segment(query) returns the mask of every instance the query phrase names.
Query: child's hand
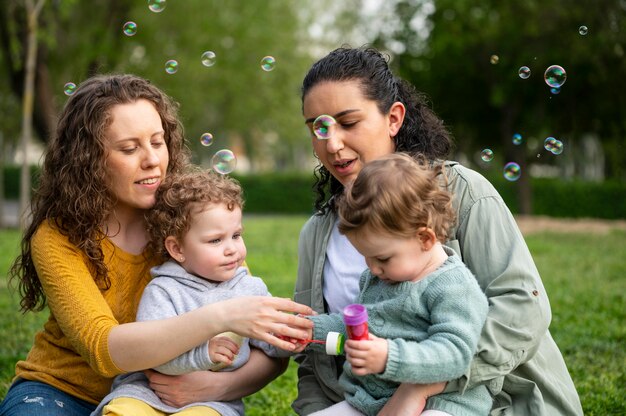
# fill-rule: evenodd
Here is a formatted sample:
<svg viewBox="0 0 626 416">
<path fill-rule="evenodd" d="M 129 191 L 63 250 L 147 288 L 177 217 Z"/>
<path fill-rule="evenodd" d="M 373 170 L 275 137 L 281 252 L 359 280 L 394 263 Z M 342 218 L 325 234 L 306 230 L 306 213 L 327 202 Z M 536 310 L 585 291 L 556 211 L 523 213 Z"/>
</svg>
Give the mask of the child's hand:
<svg viewBox="0 0 626 416">
<path fill-rule="evenodd" d="M 369 374 L 376 374 L 384 372 L 386 365 L 388 350 L 387 340 L 383 338 L 379 338 L 370 333 L 368 340 L 347 340 L 344 348 L 346 353 L 347 361 L 351 364 L 353 373 L 358 376 L 363 376 Z"/>
<path fill-rule="evenodd" d="M 226 365 L 232 365 L 234 358 L 239 352 L 239 346 L 234 340 L 227 336 L 223 336 L 217 335 L 209 341 L 209 356 L 212 362 L 217 363 L 222 363 Z"/>
</svg>

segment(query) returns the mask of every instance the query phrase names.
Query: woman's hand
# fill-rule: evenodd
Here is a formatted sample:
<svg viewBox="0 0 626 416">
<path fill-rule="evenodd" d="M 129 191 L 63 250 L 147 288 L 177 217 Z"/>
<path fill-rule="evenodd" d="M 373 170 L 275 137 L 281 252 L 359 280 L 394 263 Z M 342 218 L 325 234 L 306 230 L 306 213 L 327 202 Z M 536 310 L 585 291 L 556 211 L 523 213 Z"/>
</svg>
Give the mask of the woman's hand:
<svg viewBox="0 0 626 416">
<path fill-rule="evenodd" d="M 314 312 L 310 307 L 299 304 L 289 299 L 273 297 L 254 296 L 250 297 L 241 297 L 215 303 L 211 305 L 218 315 L 216 318 L 221 320 L 224 329 L 237 333 L 243 336 L 260 340 L 289 351 L 294 351 L 294 344 L 286 340 L 291 338 L 306 339 L 308 333 L 313 326 L 313 322 L 308 319 L 298 315 L 310 315 Z"/>
<path fill-rule="evenodd" d="M 149 386 L 153 390 L 163 403 L 177 408 L 189 404 L 204 401 L 218 400 L 223 393 L 222 389 L 226 385 L 220 382 L 221 373 L 217 372 L 203 371 L 194 372 L 182 375 L 171 376 L 160 373 L 153 370 L 145 370 L 144 372 L 149 380 Z"/>
</svg>

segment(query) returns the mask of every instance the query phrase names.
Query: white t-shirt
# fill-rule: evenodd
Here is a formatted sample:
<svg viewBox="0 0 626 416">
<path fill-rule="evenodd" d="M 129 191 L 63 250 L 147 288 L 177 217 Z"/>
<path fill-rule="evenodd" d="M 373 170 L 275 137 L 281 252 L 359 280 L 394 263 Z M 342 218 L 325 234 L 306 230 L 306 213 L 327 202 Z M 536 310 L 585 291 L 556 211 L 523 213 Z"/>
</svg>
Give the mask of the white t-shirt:
<svg viewBox="0 0 626 416">
<path fill-rule="evenodd" d="M 323 293 L 328 306 L 330 313 L 341 313 L 344 307 L 355 302 L 359 293 L 359 280 L 362 273 L 367 267 L 364 257 L 354 248 L 345 235 L 338 232 L 338 222 L 335 221 L 327 247 L 326 254 L 326 261 L 324 265 Z"/>
</svg>

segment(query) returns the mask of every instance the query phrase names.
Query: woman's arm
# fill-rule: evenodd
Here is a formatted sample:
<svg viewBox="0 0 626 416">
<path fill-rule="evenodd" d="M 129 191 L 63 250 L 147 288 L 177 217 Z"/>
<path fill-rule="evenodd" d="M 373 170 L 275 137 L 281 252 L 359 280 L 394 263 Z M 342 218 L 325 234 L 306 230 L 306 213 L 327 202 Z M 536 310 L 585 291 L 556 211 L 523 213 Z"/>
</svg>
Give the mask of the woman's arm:
<svg viewBox="0 0 626 416">
<path fill-rule="evenodd" d="M 257 392 L 285 371 L 287 367 L 289 360 L 285 358 L 272 358 L 255 348 L 251 348 L 250 359 L 246 364 L 236 370 L 218 372 L 202 371 L 179 376 L 167 376 L 151 370 L 146 371 L 151 387 L 164 403 L 176 407 L 180 407 L 191 403 L 205 401 L 222 401 L 235 400 Z"/>
<path fill-rule="evenodd" d="M 290 351 L 295 347 L 292 343 L 280 339 L 273 334 L 282 335 L 288 338 L 305 338 L 306 332 L 296 328 L 310 328 L 313 324 L 307 319 L 294 314 L 308 315 L 312 313 L 311 309 L 287 299 L 261 296 L 250 296 L 231 299 L 210 304 L 181 315 L 163 320 L 136 322 L 119 325 L 111 329 L 108 340 L 110 354 L 112 359 L 118 367 L 126 371 L 133 371 L 151 368 L 168 361 L 186 351 L 222 332 L 231 331 L 243 336 L 261 340 L 280 348 Z"/>
</svg>

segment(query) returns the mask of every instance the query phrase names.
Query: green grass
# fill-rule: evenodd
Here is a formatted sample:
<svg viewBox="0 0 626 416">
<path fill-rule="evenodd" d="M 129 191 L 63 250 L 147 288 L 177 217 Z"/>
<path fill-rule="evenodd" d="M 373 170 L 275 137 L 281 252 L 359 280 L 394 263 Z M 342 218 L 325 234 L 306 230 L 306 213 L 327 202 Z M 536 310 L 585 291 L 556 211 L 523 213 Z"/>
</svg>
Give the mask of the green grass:
<svg viewBox="0 0 626 416">
<path fill-rule="evenodd" d="M 615 231 L 607 235 L 551 233 L 537 234 L 526 238 L 540 271 L 551 302 L 553 316 L 551 331 L 564 356 L 581 398 L 586 415 L 603 415 L 626 414 L 626 324 L 626 231 Z M 253 273 L 263 278 L 275 296 L 291 297 L 297 266 L 297 240 L 300 228 L 306 218 L 302 216 L 248 216 L 245 220 L 245 239 L 248 249 L 248 263 Z M 4 396 L 13 374 L 15 361 L 25 356 L 32 341 L 32 336 L 45 319 L 44 313 L 21 315 L 18 311 L 18 300 L 9 293 L 4 276 L 17 252 L 20 237 L 16 231 L 0 230 L 0 339 L 0 397 Z M 247 414 L 252 416 L 269 415 L 292 415 L 290 404 L 296 393 L 296 367 L 292 361 L 287 371 L 259 393 L 246 398 Z"/>
</svg>

